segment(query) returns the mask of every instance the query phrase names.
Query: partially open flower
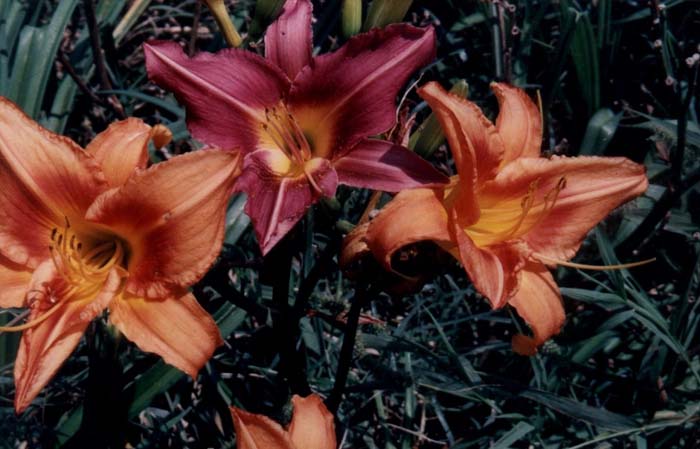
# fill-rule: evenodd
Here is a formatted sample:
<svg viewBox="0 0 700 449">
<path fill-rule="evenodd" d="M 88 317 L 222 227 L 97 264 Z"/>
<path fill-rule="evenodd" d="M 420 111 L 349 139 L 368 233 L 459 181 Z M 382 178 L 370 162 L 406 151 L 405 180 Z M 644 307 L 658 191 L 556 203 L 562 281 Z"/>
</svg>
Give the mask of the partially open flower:
<svg viewBox="0 0 700 449">
<path fill-rule="evenodd" d="M 370 228 L 370 221 L 358 225 L 344 238 L 338 265 L 350 279 L 359 280 L 370 283 L 391 294 L 404 295 L 415 293 L 430 279 L 435 275 L 445 257 L 450 258 L 440 247 L 432 242 L 424 240 L 407 245 L 392 253 L 391 270 L 387 270 L 377 259 L 367 244 L 367 233 Z"/>
<path fill-rule="evenodd" d="M 333 416 L 327 409 L 319 396 L 313 394 L 304 398 L 295 395 L 292 399 L 293 409 L 292 420 L 287 430 L 277 423 L 264 415 L 253 414 L 232 406 L 231 411 L 237 438 L 237 449 L 337 449 Z"/>
</svg>

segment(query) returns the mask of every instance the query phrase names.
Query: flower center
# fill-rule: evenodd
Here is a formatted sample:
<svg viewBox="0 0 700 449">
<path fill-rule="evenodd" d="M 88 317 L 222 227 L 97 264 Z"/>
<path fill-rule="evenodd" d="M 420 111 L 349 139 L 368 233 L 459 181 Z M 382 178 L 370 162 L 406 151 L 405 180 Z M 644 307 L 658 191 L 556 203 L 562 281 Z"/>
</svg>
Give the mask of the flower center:
<svg viewBox="0 0 700 449">
<path fill-rule="evenodd" d="M 278 148 L 291 160 L 297 165 L 302 165 L 311 158 L 312 154 L 311 147 L 300 126 L 294 117 L 281 102 L 278 107 L 268 108 L 265 109 L 265 115 L 266 121 L 261 124 L 263 130 L 275 145 Z"/>
<path fill-rule="evenodd" d="M 125 244 L 116 237 L 106 240 L 91 240 L 89 245 L 84 244 L 67 219 L 63 229 L 54 228 L 51 232 L 50 254 L 58 276 L 41 283 L 40 288 L 31 290 L 27 293 L 26 300 L 28 306 L 45 309 L 39 316 L 21 325 L 0 327 L 0 332 L 20 331 L 34 327 L 44 321 L 56 312 L 66 302 L 92 300 L 100 293 L 113 267 L 119 269 L 122 278 L 126 278 L 127 272 L 123 266 L 126 260 Z"/>
<path fill-rule="evenodd" d="M 521 237 L 544 220 L 554 208 L 560 193 L 566 186 L 566 177 L 561 177 L 553 187 L 546 192 L 544 196 L 538 195 L 540 180 L 537 179 L 529 184 L 527 192 L 523 197 L 504 201 L 495 201 L 492 206 L 481 207 L 481 216 L 477 223 L 469 227 L 465 230 L 478 246 L 485 246 Z"/>
<path fill-rule="evenodd" d="M 93 284 L 101 286 L 111 269 L 116 266 L 121 268 L 126 256 L 124 244 L 120 239 L 114 238 L 95 242 L 87 248 L 70 226 L 66 219 L 66 226 L 60 231 L 57 227 L 52 230 L 50 250 L 55 267 L 67 283 L 77 285 L 86 285 Z"/>
<path fill-rule="evenodd" d="M 317 194 L 323 192 L 308 168 L 307 163 L 313 156 L 311 145 L 298 122 L 284 104 L 280 103 L 277 107 L 265 108 L 265 121 L 261 123 L 264 136 L 268 138 L 274 147 L 282 152 L 290 162 L 289 168 L 284 175 L 290 177 L 305 176 Z"/>
</svg>

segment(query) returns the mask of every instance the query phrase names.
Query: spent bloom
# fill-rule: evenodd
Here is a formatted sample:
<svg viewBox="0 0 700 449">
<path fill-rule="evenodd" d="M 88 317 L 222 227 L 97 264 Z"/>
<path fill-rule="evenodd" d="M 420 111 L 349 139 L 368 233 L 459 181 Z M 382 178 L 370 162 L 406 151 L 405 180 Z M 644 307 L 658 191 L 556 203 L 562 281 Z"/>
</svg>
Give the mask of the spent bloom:
<svg viewBox="0 0 700 449">
<path fill-rule="evenodd" d="M 237 449 L 336 449 L 337 445 L 336 441 L 333 415 L 328 411 L 319 396 L 313 394 L 306 397 L 302 397 L 295 395 L 292 399 L 293 411 L 292 420 L 286 430 L 278 423 L 263 415 L 253 414 L 232 406 L 231 410 L 237 439 Z"/>
</svg>

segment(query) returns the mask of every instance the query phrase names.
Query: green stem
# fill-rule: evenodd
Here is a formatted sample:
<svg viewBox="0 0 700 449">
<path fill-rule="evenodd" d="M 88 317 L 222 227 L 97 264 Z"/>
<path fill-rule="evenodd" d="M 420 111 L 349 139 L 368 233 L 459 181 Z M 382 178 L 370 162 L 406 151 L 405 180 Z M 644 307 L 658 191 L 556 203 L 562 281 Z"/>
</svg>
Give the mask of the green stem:
<svg viewBox="0 0 700 449">
<path fill-rule="evenodd" d="M 265 259 L 263 269 L 267 279 L 271 281 L 273 291 L 272 298 L 278 311 L 273 324 L 276 336 L 281 345 L 280 352 L 281 361 L 280 372 L 286 379 L 292 393 L 306 396 L 311 393 L 306 376 L 306 363 L 303 351 L 297 348 L 300 337 L 299 321 L 300 317 L 296 316 L 289 304 L 289 288 L 291 276 L 291 270 L 293 255 L 295 251 L 295 228 L 274 247 Z"/>
<path fill-rule="evenodd" d="M 124 383 L 122 366 L 119 357 L 119 349 L 121 342 L 121 334 L 114 328 L 98 320 L 92 323 L 87 333 L 88 347 L 89 370 L 84 401 L 84 411 L 80 428 L 78 432 L 64 447 L 69 448 L 95 447 L 112 448 L 123 448 L 125 444 L 125 432 L 127 421 L 127 405 L 122 395 Z"/>
<path fill-rule="evenodd" d="M 369 291 L 369 286 L 365 284 L 358 284 L 352 304 L 347 316 L 347 321 L 344 333 L 343 342 L 340 353 L 334 386 L 332 391 L 326 403 L 327 407 L 331 413 L 336 413 L 342 399 L 350 369 L 352 364 L 354 349 L 361 311 L 370 296 Z"/>
</svg>

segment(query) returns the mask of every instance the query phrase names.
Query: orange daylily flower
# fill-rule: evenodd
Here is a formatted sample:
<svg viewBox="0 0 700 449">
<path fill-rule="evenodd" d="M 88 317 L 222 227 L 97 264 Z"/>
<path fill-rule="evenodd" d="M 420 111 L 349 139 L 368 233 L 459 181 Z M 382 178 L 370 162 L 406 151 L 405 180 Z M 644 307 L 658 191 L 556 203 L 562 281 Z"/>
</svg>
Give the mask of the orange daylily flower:
<svg viewBox="0 0 700 449">
<path fill-rule="evenodd" d="M 0 97 L 0 285 L 0 307 L 29 307 L 27 322 L 21 325 L 0 327 L 0 332 L 23 331 L 15 366 L 15 409 L 19 413 L 28 406 L 73 351 L 90 321 L 108 308 L 110 321 L 142 350 L 160 355 L 164 360 L 194 377 L 222 341 L 217 325 L 186 288 L 201 278 L 219 253 L 223 238 L 225 206 L 239 170 L 236 155 L 218 150 L 198 151 L 146 168 L 148 141 L 160 147 L 170 140 L 169 130 L 161 125 L 152 128 L 134 117 L 114 124 L 97 136 L 85 151 L 72 141 L 42 128 L 9 101 Z"/>
<path fill-rule="evenodd" d="M 263 415 L 253 414 L 235 407 L 231 407 L 232 416 L 237 437 L 237 449 L 336 449 L 337 445 L 336 441 L 333 415 L 328 411 L 319 396 L 313 394 L 304 398 L 296 395 L 292 398 L 293 414 L 291 422 L 287 430 L 283 429 L 280 424 Z"/>
<path fill-rule="evenodd" d="M 518 335 L 513 338 L 513 348 L 518 353 L 532 355 L 542 343 L 560 330 L 565 318 L 559 289 L 547 267 L 564 264 L 575 255 L 587 233 L 613 209 L 644 192 L 648 185 L 644 167 L 625 158 L 615 157 L 540 157 L 542 122 L 538 108 L 522 90 L 500 83 L 492 83 L 501 110 L 494 126 L 474 103 L 446 92 L 439 84 L 432 82 L 417 90 L 437 115 L 452 152 L 458 173 L 446 189 L 417 189 L 400 192 L 370 223 L 364 238 L 370 250 L 387 269 L 392 269 L 392 254 L 406 245 L 425 240 L 432 240 L 449 252 L 462 263 L 477 290 L 489 299 L 494 309 L 510 303 L 533 330 L 533 337 Z M 347 248 L 362 248 L 355 243 Z M 344 257 L 352 260 L 353 254 Z"/>
</svg>

